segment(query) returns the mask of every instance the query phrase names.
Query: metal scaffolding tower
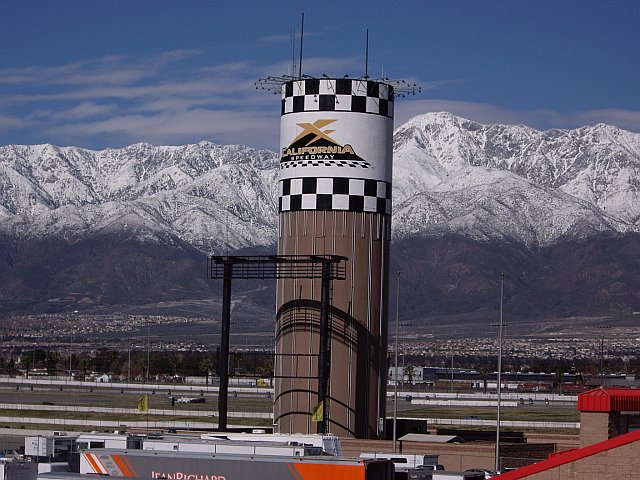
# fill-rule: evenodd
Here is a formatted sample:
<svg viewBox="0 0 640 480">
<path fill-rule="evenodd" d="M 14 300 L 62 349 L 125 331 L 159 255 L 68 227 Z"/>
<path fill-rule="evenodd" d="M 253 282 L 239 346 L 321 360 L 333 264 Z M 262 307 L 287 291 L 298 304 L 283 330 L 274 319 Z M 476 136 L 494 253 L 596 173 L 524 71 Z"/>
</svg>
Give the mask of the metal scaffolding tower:
<svg viewBox="0 0 640 480">
<path fill-rule="evenodd" d="M 321 279 L 321 309 L 318 366 L 318 402 L 325 406 L 326 402 L 330 365 L 328 352 L 329 342 L 330 293 L 333 280 L 344 280 L 346 276 L 345 257 L 336 255 L 275 255 L 273 256 L 211 256 L 209 263 L 209 279 L 223 279 L 223 300 L 221 324 L 221 338 L 219 372 L 220 379 L 219 396 L 219 416 L 218 429 L 222 431 L 227 429 L 227 415 L 229 372 L 228 368 L 231 307 L 231 279 L 279 279 L 290 278 Z M 328 408 L 324 407 L 322 420 L 318 422 L 318 433 L 326 433 Z"/>
</svg>

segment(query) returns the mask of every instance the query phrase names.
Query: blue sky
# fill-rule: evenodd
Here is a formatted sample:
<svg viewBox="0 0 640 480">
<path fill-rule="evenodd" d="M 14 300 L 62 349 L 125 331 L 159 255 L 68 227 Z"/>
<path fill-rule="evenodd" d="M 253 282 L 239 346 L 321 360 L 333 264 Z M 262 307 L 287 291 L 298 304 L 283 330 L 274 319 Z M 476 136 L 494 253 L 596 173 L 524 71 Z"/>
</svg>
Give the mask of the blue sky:
<svg viewBox="0 0 640 480">
<path fill-rule="evenodd" d="M 538 129 L 571 128 L 603 122 L 640 132 L 640 0 L 470 1 L 454 0 L 402 2 L 352 1 L 293 2 L 186 0 L 4 0 L 0 1 L 0 144 L 39 144 L 75 145 L 96 149 L 121 146 L 143 141 L 158 144 L 179 144 L 206 140 L 276 149 L 279 136 L 279 97 L 254 88 L 256 78 L 291 73 L 292 46 L 290 30 L 300 31 L 300 13 L 305 10 L 305 28 L 303 74 L 358 77 L 364 74 L 365 31 L 370 30 L 369 74 L 418 82 L 424 92 L 396 102 L 396 126 L 413 116 L 430 111 L 447 111 L 485 123 L 524 124 Z"/>
</svg>

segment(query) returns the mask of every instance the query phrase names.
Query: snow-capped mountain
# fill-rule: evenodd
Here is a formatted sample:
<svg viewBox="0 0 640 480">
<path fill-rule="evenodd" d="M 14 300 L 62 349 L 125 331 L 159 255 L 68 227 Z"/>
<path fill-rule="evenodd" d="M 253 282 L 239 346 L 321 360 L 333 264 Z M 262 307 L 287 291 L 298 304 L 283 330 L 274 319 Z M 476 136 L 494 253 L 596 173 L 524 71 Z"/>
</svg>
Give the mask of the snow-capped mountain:
<svg viewBox="0 0 640 480">
<path fill-rule="evenodd" d="M 540 132 L 523 126 L 484 125 L 445 113 L 430 113 L 416 117 L 396 129 L 394 139 L 393 231 L 392 268 L 402 269 L 409 287 L 402 305 L 416 317 L 484 311 L 488 295 L 497 288 L 498 272 L 507 272 L 510 307 L 530 315 L 575 315 L 636 310 L 640 300 L 640 195 L 640 135 L 606 125 Z M 202 142 L 194 145 L 156 147 L 145 143 L 100 151 L 48 145 L 0 146 L 0 310 L 79 308 L 85 306 L 153 303 L 162 300 L 210 298 L 217 287 L 204 276 L 205 254 L 274 252 L 277 239 L 277 191 L 278 153 Z M 269 302 L 273 297 L 266 283 L 258 296 Z"/>
<path fill-rule="evenodd" d="M 400 237 L 419 234 L 453 232 L 482 240 L 509 238 L 530 245 L 546 245 L 568 236 L 582 237 L 601 231 L 627 232 L 640 230 L 640 206 L 640 135 L 602 124 L 573 130 L 553 130 L 542 132 L 521 126 L 484 125 L 444 113 L 431 113 L 414 118 L 396 130 L 394 140 L 394 206 L 396 234 Z"/>
<path fill-rule="evenodd" d="M 146 144 L 137 144 L 121 149 L 91 151 L 75 147 L 35 146 L 9 146 L 0 148 L 0 230 L 17 236 L 42 238 L 53 235 L 71 240 L 111 231 L 136 230 L 138 236 L 156 237 L 175 236 L 205 252 L 219 251 L 228 244 L 232 249 L 250 245 L 270 245 L 275 242 L 276 192 L 276 153 L 239 146 L 221 146 L 202 141 L 198 144 L 175 147 L 157 147 Z"/>
<path fill-rule="evenodd" d="M 484 125 L 445 113 L 430 113 L 415 118 L 396 129 L 394 149 L 394 237 L 456 233 L 480 240 L 511 239 L 530 246 L 549 244 L 568 236 L 583 236 L 602 231 L 626 232 L 640 230 L 640 135 L 606 125 L 541 132 L 522 126 Z M 48 145 L 0 147 L 0 205 L 1 231 L 19 236 L 44 237 L 54 235 L 71 240 L 107 231 L 135 228 L 143 237 L 173 235 L 206 253 L 275 243 L 277 206 L 277 154 L 269 151 L 201 142 L 195 145 L 157 147 L 146 144 L 98 151 Z"/>
</svg>

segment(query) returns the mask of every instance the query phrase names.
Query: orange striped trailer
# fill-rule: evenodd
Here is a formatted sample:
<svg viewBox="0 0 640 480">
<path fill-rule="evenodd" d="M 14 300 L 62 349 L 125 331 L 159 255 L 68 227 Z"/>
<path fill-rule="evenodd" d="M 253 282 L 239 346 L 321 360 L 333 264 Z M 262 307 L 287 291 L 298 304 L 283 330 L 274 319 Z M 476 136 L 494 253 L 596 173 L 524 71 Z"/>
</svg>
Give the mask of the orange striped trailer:
<svg viewBox="0 0 640 480">
<path fill-rule="evenodd" d="M 80 452 L 80 475 L 93 474 L 127 478 L 180 480 L 245 480 L 250 478 L 268 480 L 394 480 L 394 467 L 392 462 L 388 460 L 351 458 L 326 456 L 303 456 L 299 457 L 238 454 L 214 454 L 183 452 L 159 452 L 139 450 L 126 450 L 93 449 Z"/>
</svg>

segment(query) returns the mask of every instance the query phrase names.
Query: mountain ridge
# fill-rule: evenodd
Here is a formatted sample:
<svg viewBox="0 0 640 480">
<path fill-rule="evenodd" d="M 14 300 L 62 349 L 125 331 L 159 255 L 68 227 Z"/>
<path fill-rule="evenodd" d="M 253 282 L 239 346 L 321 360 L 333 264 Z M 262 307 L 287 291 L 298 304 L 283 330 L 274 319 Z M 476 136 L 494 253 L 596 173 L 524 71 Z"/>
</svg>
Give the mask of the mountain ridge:
<svg viewBox="0 0 640 480">
<path fill-rule="evenodd" d="M 480 204 L 507 228 L 520 213 L 515 207 L 526 197 L 533 210 L 544 211 L 542 203 L 553 203 L 560 219 L 565 218 L 564 227 L 558 227 L 559 220 L 548 213 L 533 218 L 520 218 L 521 242 L 528 244 L 552 242 L 573 229 L 569 216 L 591 224 L 595 232 L 610 229 L 620 232 L 640 231 L 640 135 L 602 124 L 571 130 L 551 130 L 542 132 L 523 126 L 485 125 L 445 113 L 430 113 L 415 117 L 394 131 L 394 238 L 415 234 L 437 234 L 447 222 L 450 232 L 499 241 L 506 233 L 495 228 L 496 236 L 473 233 L 478 224 L 486 224 L 486 218 L 472 211 L 471 203 Z M 189 145 L 156 147 L 143 142 L 120 149 L 91 150 L 49 145 L 0 147 L 0 216 L 21 233 L 74 230 L 56 211 L 61 208 L 68 219 L 76 218 L 75 231 L 90 234 L 117 216 L 151 220 L 206 252 L 272 244 L 275 239 L 278 154 L 236 145 L 222 146 L 205 141 Z M 481 194 L 482 202 L 464 195 L 465 188 Z M 208 235 L 222 240 L 217 242 L 207 241 L 205 223 L 214 230 Z M 513 206 L 488 201 L 504 195 Z M 535 239 L 525 231 L 536 231 Z"/>
<path fill-rule="evenodd" d="M 415 117 L 396 129 L 394 139 L 395 152 L 418 147 L 421 152 L 435 161 L 441 168 L 434 184 L 443 180 L 442 173 L 449 174 L 465 166 L 484 166 L 499 170 L 508 170 L 537 184 L 559 189 L 573 196 L 587 201 L 612 212 L 624 220 L 636 223 L 638 219 L 638 195 L 640 163 L 640 134 L 626 131 L 616 127 L 603 124 L 571 130 L 556 130 L 538 131 L 525 126 L 485 125 L 445 113 L 431 113 Z"/>
<path fill-rule="evenodd" d="M 499 272 L 506 271 L 515 291 L 509 302 L 536 315 L 561 315 L 631 309 L 640 302 L 633 269 L 637 269 L 636 248 L 640 230 L 640 135 L 607 125 L 541 132 L 524 126 L 486 125 L 444 113 L 429 113 L 414 118 L 395 129 L 391 268 L 412 271 L 424 289 L 416 299 L 403 298 L 403 307 L 421 317 L 433 306 L 432 314 L 455 315 L 483 310 L 488 289 L 495 289 Z M 158 147 L 145 143 L 98 151 L 72 147 L 13 145 L 0 147 L 0 296 L 7 305 L 19 298 L 18 307 L 52 308 L 49 299 L 62 297 L 86 283 L 86 305 L 164 301 L 173 295 L 205 298 L 216 294 L 217 287 L 203 278 L 206 255 L 274 251 L 277 240 L 277 193 L 278 155 L 274 152 L 235 145 L 222 146 L 205 141 L 196 144 Z M 562 278 L 561 290 L 568 298 L 559 300 L 540 283 L 551 270 Z M 566 271 L 575 272 L 582 289 L 576 289 Z M 614 248 L 620 248 L 620 262 L 611 256 Z"/>
</svg>

